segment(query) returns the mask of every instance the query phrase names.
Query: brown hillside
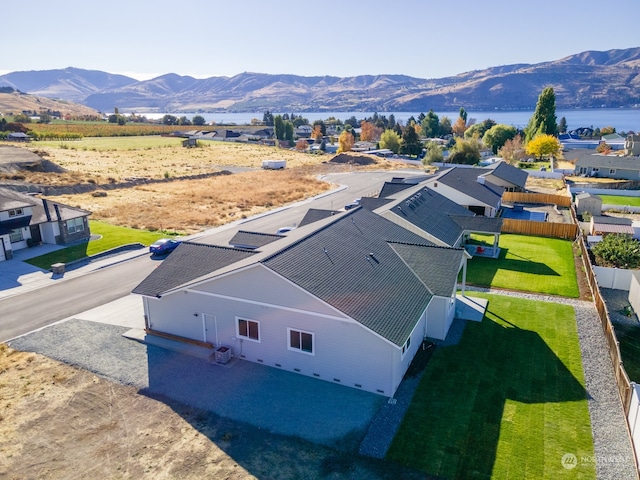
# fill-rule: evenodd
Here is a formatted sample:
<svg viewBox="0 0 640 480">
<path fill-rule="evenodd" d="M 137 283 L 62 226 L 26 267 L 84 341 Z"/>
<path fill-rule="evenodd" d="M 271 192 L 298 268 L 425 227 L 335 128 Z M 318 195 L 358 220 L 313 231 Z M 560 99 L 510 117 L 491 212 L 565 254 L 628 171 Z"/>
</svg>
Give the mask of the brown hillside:
<svg viewBox="0 0 640 480">
<path fill-rule="evenodd" d="M 0 115 L 12 115 L 21 113 L 24 111 L 33 111 L 38 112 L 51 110 L 52 111 L 59 111 L 63 115 L 69 114 L 72 115 L 98 115 L 99 112 L 83 105 L 77 104 L 62 100 L 57 100 L 21 93 L 15 92 L 13 93 L 0 93 Z"/>
</svg>

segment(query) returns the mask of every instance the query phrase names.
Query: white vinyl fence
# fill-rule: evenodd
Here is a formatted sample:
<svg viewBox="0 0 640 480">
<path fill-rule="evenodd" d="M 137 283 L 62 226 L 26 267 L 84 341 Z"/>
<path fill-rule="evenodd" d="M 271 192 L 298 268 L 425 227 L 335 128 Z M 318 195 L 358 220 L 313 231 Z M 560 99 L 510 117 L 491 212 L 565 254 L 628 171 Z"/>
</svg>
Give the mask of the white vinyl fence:
<svg viewBox="0 0 640 480">
<path fill-rule="evenodd" d="M 635 451 L 636 458 L 640 458 L 640 386 L 634 383 L 632 383 L 633 390 L 631 402 L 629 408 L 629 412 L 627 417 L 631 435 L 633 440 L 633 447 Z"/>
</svg>

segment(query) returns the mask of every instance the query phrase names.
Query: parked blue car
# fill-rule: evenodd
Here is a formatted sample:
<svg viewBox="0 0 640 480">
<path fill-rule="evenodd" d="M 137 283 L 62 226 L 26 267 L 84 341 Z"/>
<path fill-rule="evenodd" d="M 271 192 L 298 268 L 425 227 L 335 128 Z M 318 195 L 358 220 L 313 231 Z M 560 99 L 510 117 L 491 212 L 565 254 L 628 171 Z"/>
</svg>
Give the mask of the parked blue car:
<svg viewBox="0 0 640 480">
<path fill-rule="evenodd" d="M 181 241 L 173 239 L 163 238 L 165 239 L 160 239 L 150 245 L 149 250 L 152 255 L 162 255 L 170 253 L 182 243 Z"/>
</svg>

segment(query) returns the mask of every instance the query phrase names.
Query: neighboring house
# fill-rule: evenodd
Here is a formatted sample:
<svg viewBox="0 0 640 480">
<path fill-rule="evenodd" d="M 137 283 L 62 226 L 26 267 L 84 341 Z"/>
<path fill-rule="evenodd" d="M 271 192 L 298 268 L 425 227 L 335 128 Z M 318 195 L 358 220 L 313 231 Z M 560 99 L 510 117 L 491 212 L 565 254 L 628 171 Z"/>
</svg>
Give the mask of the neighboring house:
<svg viewBox="0 0 640 480">
<path fill-rule="evenodd" d="M 498 245 L 503 219 L 499 217 L 488 217 L 476 215 L 468 209 L 457 204 L 434 189 L 428 188 L 429 181 L 423 181 L 417 185 L 405 184 L 407 188 L 401 189 L 397 183 L 387 182 L 380 193 L 387 192 L 388 195 L 384 202 L 379 199 L 364 199 L 360 202 L 364 208 L 370 208 L 376 213 L 393 222 L 418 234 L 438 245 L 447 246 L 455 248 L 464 247 L 468 249 L 471 254 L 475 254 L 497 257 L 499 253 Z M 479 251 L 474 247 L 465 247 L 471 233 L 477 233 L 490 235 L 494 237 L 493 246 Z M 397 190 L 397 193 L 388 193 L 392 190 Z"/>
<path fill-rule="evenodd" d="M 611 233 L 626 234 L 632 237 L 635 233 L 632 224 L 632 220 L 628 218 L 603 216 L 593 216 L 590 221 L 590 229 L 589 234 L 593 236 L 605 236 Z"/>
<path fill-rule="evenodd" d="M 512 192 L 522 192 L 526 190 L 526 184 L 528 177 L 527 171 L 513 166 L 503 161 L 500 161 L 487 168 L 488 172 L 482 175 L 488 181 L 495 185 L 503 187 L 505 191 Z"/>
<path fill-rule="evenodd" d="M 456 313 L 458 276 L 461 271 L 463 285 L 467 256 L 463 249 L 441 247 L 364 208 L 356 208 L 298 228 L 287 235 L 251 250 L 184 242 L 132 292 L 142 296 L 147 332 L 217 347 L 227 345 L 238 358 L 391 397 L 394 393 L 425 337 L 444 339 Z M 241 244 L 249 244 L 262 237 L 245 234 Z"/>
<path fill-rule="evenodd" d="M 309 138 L 311 135 L 313 131 L 313 127 L 310 125 L 300 125 L 299 127 L 295 128 L 294 132 L 297 138 Z"/>
<path fill-rule="evenodd" d="M 90 238 L 90 233 L 88 219 L 90 212 L 43 199 L 37 198 L 7 189 L 0 188 L 0 261 L 13 258 L 13 252 L 34 245 L 42 243 L 63 245 Z"/>
<path fill-rule="evenodd" d="M 632 180 L 636 181 L 640 180 L 640 161 L 638 157 L 629 157 L 613 155 L 591 154 L 583 154 L 578 156 L 575 165 L 575 174 L 580 176 L 591 177 L 597 177 L 624 180 Z"/>
<path fill-rule="evenodd" d="M 613 134 L 608 134 L 601 137 L 601 142 L 605 143 L 610 146 L 612 150 L 623 150 L 625 147 L 625 137 L 622 136 L 616 133 L 611 133 Z"/>
<path fill-rule="evenodd" d="M 583 192 L 584 193 L 577 194 L 575 198 L 576 212 L 579 216 L 585 213 L 589 213 L 592 216 L 600 216 L 602 213 L 602 199 L 597 195 L 589 193 Z"/>
<path fill-rule="evenodd" d="M 502 197 L 505 188 L 492 182 L 492 178 L 487 176 L 493 169 L 452 167 L 444 170 L 426 181 L 426 186 L 476 214 L 494 218 L 500 209 Z"/>
<path fill-rule="evenodd" d="M 627 156 L 636 156 L 636 157 L 640 156 L 640 135 L 628 135 L 625 141 L 624 154 Z"/>
</svg>

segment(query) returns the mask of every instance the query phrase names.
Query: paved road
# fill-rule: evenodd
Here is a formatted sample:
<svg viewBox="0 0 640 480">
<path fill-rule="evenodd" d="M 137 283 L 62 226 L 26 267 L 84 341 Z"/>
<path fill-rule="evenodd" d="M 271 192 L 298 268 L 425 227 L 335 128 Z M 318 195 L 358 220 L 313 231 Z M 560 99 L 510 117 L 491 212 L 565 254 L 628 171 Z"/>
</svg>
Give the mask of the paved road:
<svg viewBox="0 0 640 480">
<path fill-rule="evenodd" d="M 159 264 L 145 255 L 80 276 L 55 282 L 48 287 L 36 289 L 22 294 L 13 296 L 0 301 L 0 343 L 4 341 L 75 315 L 95 307 L 129 295 L 132 289 L 150 273 Z"/>
<path fill-rule="evenodd" d="M 43 279 L 42 287 L 0 300 L 0 343 L 5 341 L 123 297 L 129 295 L 132 289 L 150 273 L 159 263 L 146 255 L 99 269 L 83 275 L 53 281 L 49 276 Z M 356 198 L 376 193 L 381 187 L 384 181 L 400 174 L 397 172 L 367 172 L 329 175 L 327 180 L 343 186 L 332 193 L 260 216 L 204 232 L 193 237 L 194 241 L 225 246 L 238 229 L 272 233 L 282 226 L 298 224 L 309 208 L 330 209 L 339 209 Z"/>
</svg>

